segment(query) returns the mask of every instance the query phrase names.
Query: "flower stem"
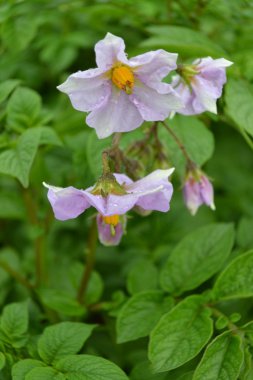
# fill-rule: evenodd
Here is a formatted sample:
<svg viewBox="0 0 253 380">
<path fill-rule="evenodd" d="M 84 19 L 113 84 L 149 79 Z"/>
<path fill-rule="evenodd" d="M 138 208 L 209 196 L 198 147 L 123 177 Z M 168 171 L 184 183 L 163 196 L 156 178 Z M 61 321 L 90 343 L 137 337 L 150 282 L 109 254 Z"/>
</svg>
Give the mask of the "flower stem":
<svg viewBox="0 0 253 380">
<path fill-rule="evenodd" d="M 102 161 L 103 171 L 103 175 L 105 175 L 111 172 L 109 162 L 109 155 L 108 151 L 103 151 L 102 154 Z"/>
<path fill-rule="evenodd" d="M 3 269 L 12 277 L 18 282 L 28 289 L 28 290 L 32 290 L 33 289 L 33 285 L 24 277 L 19 273 L 17 272 L 6 263 L 4 261 L 0 260 L 0 267 Z"/>
<path fill-rule="evenodd" d="M 90 228 L 89 235 L 86 263 L 83 274 L 81 280 L 77 295 L 77 299 L 81 304 L 84 303 L 85 297 L 85 295 L 94 266 L 95 260 L 95 256 L 97 241 L 97 230 L 96 221 L 95 217 L 92 221 L 92 224 Z"/>
<path fill-rule="evenodd" d="M 194 169 L 196 168 L 196 164 L 193 162 L 188 153 L 184 145 L 178 137 L 170 127 L 163 121 L 161 121 L 162 124 L 168 132 L 173 138 L 176 143 L 181 151 L 187 162 L 187 167 L 190 169 Z"/>
</svg>

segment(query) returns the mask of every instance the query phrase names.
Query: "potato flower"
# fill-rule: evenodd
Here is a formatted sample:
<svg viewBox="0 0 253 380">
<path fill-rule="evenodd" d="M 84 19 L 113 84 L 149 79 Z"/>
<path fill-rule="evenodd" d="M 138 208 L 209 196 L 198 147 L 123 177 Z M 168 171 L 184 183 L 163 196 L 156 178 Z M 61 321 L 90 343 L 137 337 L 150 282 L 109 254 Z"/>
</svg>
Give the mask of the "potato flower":
<svg viewBox="0 0 253 380">
<path fill-rule="evenodd" d="M 68 95 L 74 108 L 80 111 L 89 112 L 86 121 L 87 125 L 95 129 L 99 138 L 105 138 L 116 132 L 125 132 L 133 130 L 140 126 L 145 121 L 157 121 L 166 119 L 170 113 L 182 107 L 180 99 L 170 85 L 161 81 L 172 71 L 176 69 L 177 54 L 167 52 L 162 49 L 145 53 L 130 59 L 126 57 L 124 40 L 108 32 L 104 39 L 98 42 L 95 46 L 97 68 L 77 72 L 69 76 L 67 80 L 57 88 Z"/>
<path fill-rule="evenodd" d="M 203 113 L 205 111 L 209 111 L 216 114 L 217 112 L 217 104 L 216 106 L 217 99 L 221 97 L 223 85 L 226 83 L 226 73 L 225 68 L 233 64 L 233 63 L 223 58 L 219 59 L 213 59 L 210 57 L 195 60 L 191 65 L 183 65 L 177 69 L 179 75 L 174 76 L 172 84 L 174 89 L 181 98 L 184 107 L 176 112 L 186 115 L 191 115 Z"/>
<path fill-rule="evenodd" d="M 125 220 L 123 217 L 127 212 L 135 206 L 138 206 L 145 210 L 154 210 L 163 212 L 167 212 L 170 207 L 170 200 L 172 196 L 173 190 L 172 184 L 167 179 L 175 169 L 169 169 L 167 170 L 157 170 L 136 182 L 132 181 L 129 177 L 123 174 L 108 174 L 100 179 L 95 185 L 84 190 L 77 189 L 71 186 L 66 188 L 55 187 L 44 183 L 44 186 L 48 188 L 48 198 L 54 212 L 55 218 L 63 221 L 74 218 L 82 213 L 88 208 L 92 206 L 98 211 L 97 223 L 99 232 L 99 237 L 101 242 L 107 245 L 118 244 L 124 231 Z"/>
</svg>

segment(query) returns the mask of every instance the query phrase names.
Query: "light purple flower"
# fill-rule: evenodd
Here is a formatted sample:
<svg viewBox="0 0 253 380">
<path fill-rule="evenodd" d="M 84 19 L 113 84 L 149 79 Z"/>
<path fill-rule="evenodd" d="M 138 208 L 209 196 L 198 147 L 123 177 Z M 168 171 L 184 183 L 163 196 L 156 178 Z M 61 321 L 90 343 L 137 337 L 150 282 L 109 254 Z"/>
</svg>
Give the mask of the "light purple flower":
<svg viewBox="0 0 253 380">
<path fill-rule="evenodd" d="M 182 107 L 181 100 L 169 84 L 161 82 L 176 66 L 177 54 L 167 52 L 162 49 L 150 52 L 128 59 L 125 52 L 125 45 L 123 39 L 108 33 L 104 39 L 95 44 L 96 61 L 98 68 L 77 72 L 69 76 L 67 80 L 57 88 L 68 95 L 74 108 L 80 111 L 89 112 L 85 123 L 95 129 L 99 138 L 105 138 L 115 132 L 125 132 L 133 130 L 140 126 L 145 121 L 157 121 L 166 119 L 170 113 Z"/>
<path fill-rule="evenodd" d="M 216 114 L 217 112 L 217 107 L 216 103 L 217 99 L 221 97 L 223 85 L 226 83 L 226 73 L 225 68 L 231 66 L 233 63 L 223 58 L 214 60 L 210 57 L 198 59 L 191 65 L 186 65 L 178 68 L 179 75 L 174 76 L 172 84 L 175 90 L 183 102 L 184 106 L 185 107 L 176 112 L 186 115 L 190 115 L 199 114 L 205 111 L 209 111 Z"/>
<path fill-rule="evenodd" d="M 122 215 L 119 219 L 118 223 L 114 226 L 113 226 L 108 223 L 106 223 L 102 215 L 98 214 L 97 217 L 98 236 L 99 240 L 103 245 L 107 246 L 111 246 L 118 245 L 120 242 L 122 237 L 125 230 L 126 222 L 126 216 Z"/>
<path fill-rule="evenodd" d="M 56 187 L 43 183 L 48 189 L 48 198 L 54 212 L 56 219 L 65 220 L 75 218 L 91 206 L 95 208 L 102 217 L 102 221 L 115 229 L 115 238 L 110 240 L 106 237 L 109 232 L 108 228 L 101 222 L 101 218 L 97 219 L 101 241 L 106 240 L 110 242 L 117 240 L 122 236 L 123 230 L 117 226 L 120 220 L 119 216 L 124 214 L 135 206 L 139 206 L 145 210 L 154 210 L 164 212 L 168 211 L 170 207 L 169 203 L 172 196 L 173 190 L 172 184 L 167 179 L 175 169 L 157 170 L 134 183 L 127 175 L 115 173 L 114 176 L 117 182 L 125 192 L 121 196 L 112 192 L 106 196 L 107 197 L 91 193 L 95 189 L 95 185 L 85 190 L 80 190 L 73 187 L 62 188 Z"/>
<path fill-rule="evenodd" d="M 205 175 L 201 171 L 197 170 L 198 171 L 190 172 L 188 173 L 186 181 L 184 185 L 183 192 L 185 203 L 192 215 L 195 215 L 198 209 L 202 204 L 206 204 L 208 206 L 213 210 L 215 210 L 214 199 L 213 187 L 211 183 Z"/>
</svg>

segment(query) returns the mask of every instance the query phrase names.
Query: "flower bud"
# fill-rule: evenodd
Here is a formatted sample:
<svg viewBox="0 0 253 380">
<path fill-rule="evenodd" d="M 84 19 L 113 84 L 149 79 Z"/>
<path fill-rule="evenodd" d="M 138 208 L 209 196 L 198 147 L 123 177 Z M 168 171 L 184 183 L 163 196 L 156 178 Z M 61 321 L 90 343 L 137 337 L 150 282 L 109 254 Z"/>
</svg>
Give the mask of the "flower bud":
<svg viewBox="0 0 253 380">
<path fill-rule="evenodd" d="M 213 210 L 215 210 L 215 207 L 213 197 L 213 187 L 211 183 L 205 174 L 201 170 L 196 169 L 188 172 L 185 183 L 184 182 L 183 192 L 185 203 L 192 215 L 195 215 L 198 209 L 202 204 L 206 204 L 208 206 Z"/>
</svg>

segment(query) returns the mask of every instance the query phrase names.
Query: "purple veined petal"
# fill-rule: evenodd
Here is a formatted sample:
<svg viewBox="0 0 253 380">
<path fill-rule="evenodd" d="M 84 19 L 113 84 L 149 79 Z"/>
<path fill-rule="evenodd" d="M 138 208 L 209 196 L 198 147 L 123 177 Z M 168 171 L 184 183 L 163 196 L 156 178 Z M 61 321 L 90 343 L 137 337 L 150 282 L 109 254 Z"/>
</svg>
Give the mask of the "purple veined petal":
<svg viewBox="0 0 253 380">
<path fill-rule="evenodd" d="M 168 177 L 174 172 L 174 168 L 166 170 L 157 170 L 151 173 L 147 176 L 126 187 L 128 192 L 139 195 L 136 205 L 141 207 L 146 210 L 155 210 L 164 212 L 168 211 L 170 207 L 169 204 L 172 196 L 173 190 L 172 184 L 168 181 Z"/>
<path fill-rule="evenodd" d="M 171 87 L 169 84 L 161 82 L 162 79 L 168 75 L 171 71 L 176 69 L 177 65 L 176 64 L 177 56 L 179 55 L 173 53 L 169 53 L 161 49 L 160 50 L 154 51 L 149 52 L 130 59 L 129 62 L 130 66 L 134 67 L 137 66 L 134 70 L 135 75 L 144 83 L 150 87 L 154 89 L 159 93 L 166 94 L 171 92 Z"/>
<path fill-rule="evenodd" d="M 218 89 L 214 86 L 212 82 L 208 81 L 201 77 L 196 75 L 194 79 L 194 81 L 192 81 L 192 88 L 195 94 L 195 98 L 193 101 L 193 106 L 198 112 L 197 107 L 198 107 L 197 103 L 199 103 L 203 106 L 204 110 L 207 110 L 213 113 L 217 114 L 217 108 L 216 101 L 221 95 L 221 94 Z"/>
<path fill-rule="evenodd" d="M 117 182 L 121 185 L 128 185 L 134 182 L 133 181 L 133 180 L 128 177 L 127 175 L 119 173 L 113 173 L 114 177 L 115 177 Z"/>
<path fill-rule="evenodd" d="M 154 121 L 165 120 L 169 116 L 170 112 L 180 109 L 182 105 L 180 98 L 174 91 L 168 94 L 159 94 L 157 91 L 138 81 L 135 84 L 133 92 L 129 97 L 132 103 L 136 106 L 140 113 L 143 119 L 147 121 Z"/>
<path fill-rule="evenodd" d="M 211 57 L 208 57 L 201 59 L 197 66 L 202 70 L 200 71 L 207 69 L 214 69 L 225 68 L 230 66 L 233 65 L 233 62 L 223 58 L 217 59 L 212 59 Z"/>
<path fill-rule="evenodd" d="M 107 70 L 111 68 L 115 63 L 120 62 L 128 64 L 128 61 L 125 52 L 125 44 L 123 39 L 114 35 L 110 33 L 107 33 L 104 39 L 99 41 L 95 46 L 96 62 L 98 67 L 102 69 L 106 69 Z"/>
<path fill-rule="evenodd" d="M 125 214 L 131 209 L 132 209 L 138 200 L 139 196 L 138 194 L 130 194 L 120 195 L 110 194 L 106 199 L 106 209 L 103 215 L 105 216 L 116 215 L 114 214 L 121 215 Z"/>
<path fill-rule="evenodd" d="M 90 192 L 93 188 L 94 187 L 91 187 L 83 191 L 83 193 L 85 196 L 90 205 L 94 207 L 98 212 L 104 215 L 106 208 L 106 198 L 105 198 L 100 195 L 95 195 Z"/>
<path fill-rule="evenodd" d="M 79 190 L 73 187 L 62 188 L 51 186 L 45 183 L 42 184 L 48 189 L 48 199 L 53 209 L 54 214 L 57 219 L 62 221 L 75 218 L 85 211 L 86 209 L 90 207 L 90 203 L 85 196 L 82 190 Z"/>
<path fill-rule="evenodd" d="M 210 207 L 211 209 L 215 210 L 214 199 L 214 194 L 213 187 L 211 183 L 206 176 L 203 175 L 201 178 L 200 183 L 200 194 L 203 201 L 203 203 L 204 203 Z"/>
<path fill-rule="evenodd" d="M 170 202 L 173 192 L 173 188 L 172 184 L 168 182 L 168 184 L 155 192 L 147 195 L 141 196 L 136 204 L 138 206 L 139 206 L 145 210 L 154 210 L 163 212 L 167 212 L 170 208 Z"/>
<path fill-rule="evenodd" d="M 183 192 L 184 200 L 187 207 L 193 216 L 195 215 L 198 209 L 201 205 L 203 202 L 201 197 L 200 190 L 199 182 L 193 181 L 190 178 L 184 185 Z"/>
<path fill-rule="evenodd" d="M 88 125 L 96 130 L 97 135 L 100 139 L 105 138 L 109 136 L 115 132 L 125 132 L 130 131 L 135 129 L 141 125 L 143 121 L 143 119 L 134 104 L 133 105 L 129 99 L 129 96 L 123 91 L 118 89 L 113 86 L 111 95 L 107 102 L 97 109 L 92 111 L 86 118 L 86 122 Z"/>
<path fill-rule="evenodd" d="M 127 192 L 130 193 L 135 193 L 135 192 L 139 193 L 143 192 L 145 196 L 148 192 L 152 192 L 156 189 L 161 186 L 165 186 L 170 183 L 169 182 L 168 177 L 173 173 L 175 169 L 173 168 L 169 168 L 171 169 L 166 169 L 164 170 L 158 169 L 141 179 L 125 187 Z"/>
<path fill-rule="evenodd" d="M 124 232 L 124 227 L 121 222 L 117 224 L 114 228 L 115 232 L 115 234 L 111 234 L 111 228 L 109 224 L 104 223 L 102 216 L 98 213 L 97 218 L 98 235 L 100 243 L 106 246 L 114 246 L 119 244 L 121 240 L 122 236 Z"/>
<path fill-rule="evenodd" d="M 62 84 L 57 87 L 60 91 L 66 93 L 69 97 L 74 108 L 80 111 L 87 112 L 92 110 L 98 107 L 106 101 L 111 93 L 111 84 L 105 75 L 104 71 L 100 69 L 92 69 L 85 71 L 80 71 L 69 76 L 67 80 Z"/>
</svg>

